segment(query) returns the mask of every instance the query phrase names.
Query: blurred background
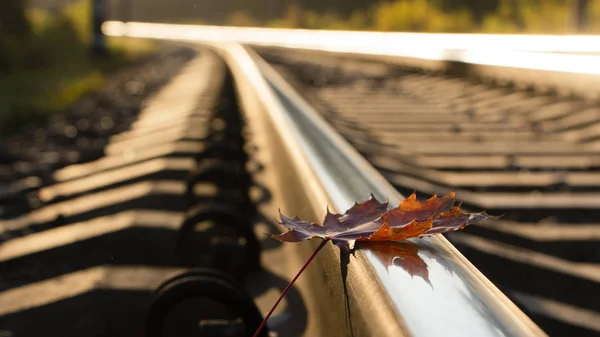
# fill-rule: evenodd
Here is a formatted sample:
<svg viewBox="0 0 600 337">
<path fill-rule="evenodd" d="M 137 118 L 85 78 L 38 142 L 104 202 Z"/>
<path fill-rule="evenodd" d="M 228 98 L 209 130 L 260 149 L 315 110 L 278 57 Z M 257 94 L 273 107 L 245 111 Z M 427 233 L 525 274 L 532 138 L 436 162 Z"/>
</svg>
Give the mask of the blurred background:
<svg viewBox="0 0 600 337">
<path fill-rule="evenodd" d="M 594 18 L 600 17 L 600 6 L 597 1 L 557 0 L 488 0 L 484 1 L 468 0 L 297 0 L 290 1 L 270 0 L 245 1 L 241 0 L 211 1 L 207 0 L 196 1 L 192 0 L 161 1 L 129 0 L 129 9 L 122 11 L 136 21 L 154 21 L 171 22 L 175 21 L 197 23 L 296 28 L 360 30 L 393 31 L 510 33 L 518 32 L 527 33 L 563 34 L 572 32 L 578 17 L 573 17 L 573 9 L 580 7 L 585 8 L 585 14 L 592 25 L 587 32 L 599 31 L 600 25 Z"/>
<path fill-rule="evenodd" d="M 576 33 L 589 34 L 600 33 L 600 1 L 594 0 L 406 0 L 296 0 L 292 1 L 274 0 L 168 0 L 106 0 L 107 18 L 113 20 L 294 28 L 390 31 L 482 33 L 570 34 Z M 47 114 L 63 110 L 84 93 L 102 86 L 104 74 L 132 61 L 154 48 L 151 42 L 138 40 L 108 40 L 111 59 L 90 59 L 88 51 L 92 38 L 92 0 L 4 0 L 1 6 L 0 20 L 0 131 L 4 134 L 19 130 L 22 124 L 45 118 Z"/>
</svg>

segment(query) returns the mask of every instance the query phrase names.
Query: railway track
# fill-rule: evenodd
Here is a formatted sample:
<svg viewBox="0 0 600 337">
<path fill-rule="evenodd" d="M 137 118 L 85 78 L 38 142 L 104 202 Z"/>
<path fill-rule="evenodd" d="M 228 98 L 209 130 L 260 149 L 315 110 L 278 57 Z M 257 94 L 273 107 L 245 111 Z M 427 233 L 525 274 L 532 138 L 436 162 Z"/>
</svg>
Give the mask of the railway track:
<svg viewBox="0 0 600 337">
<path fill-rule="evenodd" d="M 505 214 L 501 220 L 473 226 L 459 233 L 445 235 L 457 248 L 546 331 L 553 336 L 596 336 L 600 334 L 600 301 L 600 241 L 600 141 L 599 137 L 600 107 L 595 101 L 498 85 L 478 80 L 413 69 L 382 62 L 361 60 L 326 53 L 268 48 L 258 48 L 260 55 L 300 92 L 315 109 L 356 148 L 404 195 L 417 191 L 422 197 L 454 191 L 470 210 L 486 209 L 493 214 Z"/>
<path fill-rule="evenodd" d="M 560 98 L 498 88 L 376 62 L 261 48 L 255 49 L 300 93 L 301 97 L 254 52 L 235 43 L 194 45 L 197 54 L 155 93 L 145 99 L 140 112 L 104 136 L 100 155 L 57 162 L 41 171 L 18 172 L 16 182 L 3 189 L 2 200 L 19 201 L 4 208 L 0 222 L 0 336 L 249 336 L 316 244 L 280 245 L 261 234 L 280 231 L 273 219 L 278 210 L 316 221 L 325 216 L 325 204 L 340 212 L 370 193 L 397 203 L 405 192 L 418 191 L 421 197 L 454 189 L 467 208 L 508 213 L 501 222 L 488 223 L 448 238 L 550 335 L 593 335 L 597 330 L 597 268 L 594 174 L 597 162 L 592 128 L 581 134 L 574 131 L 593 116 L 593 105 L 573 98 L 563 102 Z M 281 336 L 399 336 L 470 335 L 540 336 L 545 335 L 442 237 L 395 245 L 365 247 L 349 257 L 328 244 L 290 292 L 262 335 Z M 415 269 L 424 267 L 430 274 L 426 282 Z M 508 99 L 510 114 L 497 106 Z M 575 118 L 567 114 L 578 109 L 587 112 Z M 421 324 L 429 316 L 439 317 L 434 323 Z M 311 112 L 314 107 L 330 125 Z M 8 164 L 9 175 L 19 171 Z M 567 117 L 567 128 L 557 121 Z M 491 155 L 486 143 L 496 145 Z"/>
<path fill-rule="evenodd" d="M 21 161 L 2 167 L 14 175 L 2 199 L 5 212 L 0 220 L 0 336 L 197 336 L 217 336 L 228 328 L 231 336 L 247 335 L 245 325 L 257 326 L 261 319 L 251 295 L 259 302 L 271 302 L 273 289 L 283 289 L 287 266 L 267 256 L 261 260 L 277 269 L 275 274 L 268 267 L 257 271 L 261 249 L 252 228 L 272 232 L 259 209 L 270 200 L 269 190 L 260 182 L 262 167 L 244 133 L 245 128 L 228 68 L 214 52 L 203 47 L 180 69 L 173 69 L 166 84 L 144 100 L 138 116 L 116 126 L 117 131 L 103 139 L 102 155 L 73 163 L 58 163 L 50 169 L 20 173 L 18 167 L 29 163 Z M 169 300 L 186 291 L 180 287 L 193 283 L 210 290 L 205 300 L 174 306 Z M 288 312 L 300 311 L 297 321 L 282 327 L 275 324 L 271 328 L 285 335 L 286 329 L 303 330 L 303 302 L 293 289 L 288 304 L 298 302 Z M 193 318 L 162 319 L 169 310 L 199 310 L 205 312 L 204 321 Z M 251 272 L 260 282 L 249 282 L 251 296 L 238 283 Z M 219 292 L 228 291 L 230 301 L 236 301 L 235 310 L 222 304 L 223 298 L 215 298 Z M 160 62 L 142 67 L 142 71 L 156 70 L 173 60 L 172 55 Z M 214 318 L 241 317 L 240 321 L 214 323 Z M 35 179 L 39 183 L 24 189 L 20 179 Z M 16 207 L 12 200 L 19 200 L 28 207 Z M 266 248 L 277 252 L 277 244 Z M 50 152 L 42 147 L 39 151 L 44 155 Z M 60 150 L 75 150 L 73 145 Z M 198 332 L 198 322 L 205 324 Z"/>
</svg>

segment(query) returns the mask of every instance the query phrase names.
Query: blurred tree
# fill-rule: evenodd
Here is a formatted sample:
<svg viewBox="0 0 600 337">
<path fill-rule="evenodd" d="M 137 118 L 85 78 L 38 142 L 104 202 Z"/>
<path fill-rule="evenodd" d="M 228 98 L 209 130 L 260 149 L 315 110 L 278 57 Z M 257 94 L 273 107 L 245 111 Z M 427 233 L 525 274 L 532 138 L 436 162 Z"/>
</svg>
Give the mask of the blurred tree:
<svg viewBox="0 0 600 337">
<path fill-rule="evenodd" d="M 472 18 L 470 13 L 465 9 L 456 9 L 451 11 L 445 12 L 441 9 L 439 5 L 434 4 L 427 0 L 399 0 L 391 2 L 385 2 L 376 7 L 374 18 L 374 27 L 376 30 L 389 31 L 408 31 L 431 32 L 468 32 L 472 30 Z"/>
<path fill-rule="evenodd" d="M 587 27 L 587 12 L 589 7 L 588 0 L 571 0 L 573 9 L 573 13 L 574 31 L 579 32 L 584 32 Z"/>
<path fill-rule="evenodd" d="M 600 33 L 600 0 L 592 0 L 588 5 L 588 10 L 586 14 L 588 26 L 589 31 L 595 33 Z"/>
<path fill-rule="evenodd" d="M 30 28 L 25 15 L 25 6 L 23 0 L 3 0 L 0 12 L 0 73 L 5 73 L 21 65 L 23 59 L 27 53 L 27 41 L 30 35 Z"/>
<path fill-rule="evenodd" d="M 28 22 L 25 15 L 25 5 L 23 0 L 3 0 L 2 3 L 0 13 L 0 33 L 10 35 L 21 38 L 28 36 L 30 30 Z"/>
<path fill-rule="evenodd" d="M 572 33 L 573 25 L 573 18 L 570 0 L 501 0 L 499 7 L 497 11 L 485 17 L 482 27 L 483 32 L 517 33 L 515 32 L 538 34 L 559 34 Z"/>
<path fill-rule="evenodd" d="M 260 25 L 254 18 L 242 11 L 236 11 L 230 15 L 227 21 L 227 25 L 233 26 L 244 27 L 253 27 L 260 26 Z"/>
<path fill-rule="evenodd" d="M 483 21 L 485 16 L 497 10 L 500 2 L 500 0 L 430 0 L 431 4 L 437 5 L 441 7 L 444 11 L 451 11 L 461 9 L 465 9 L 469 11 L 476 25 L 481 25 Z"/>
<path fill-rule="evenodd" d="M 300 0 L 298 2 L 304 10 L 313 11 L 320 13 L 329 13 L 334 14 L 345 17 L 350 15 L 356 11 L 365 10 L 371 6 L 375 2 L 371 0 Z"/>
<path fill-rule="evenodd" d="M 286 10 L 286 12 L 284 16 L 284 19 L 293 27 L 298 27 L 298 28 L 302 27 L 302 14 L 303 10 L 297 2 L 292 2 Z"/>
<path fill-rule="evenodd" d="M 134 9 L 136 21 L 182 22 L 190 23 L 224 24 L 233 20 L 244 24 L 294 27 L 340 29 L 368 29 L 503 33 L 517 32 L 538 33 L 567 33 L 584 24 L 586 16 L 589 29 L 598 31 L 600 25 L 599 0 L 217 0 L 130 0 Z M 31 1 L 58 1 L 56 0 L 27 0 Z M 587 8 L 587 15 L 582 15 Z"/>
</svg>

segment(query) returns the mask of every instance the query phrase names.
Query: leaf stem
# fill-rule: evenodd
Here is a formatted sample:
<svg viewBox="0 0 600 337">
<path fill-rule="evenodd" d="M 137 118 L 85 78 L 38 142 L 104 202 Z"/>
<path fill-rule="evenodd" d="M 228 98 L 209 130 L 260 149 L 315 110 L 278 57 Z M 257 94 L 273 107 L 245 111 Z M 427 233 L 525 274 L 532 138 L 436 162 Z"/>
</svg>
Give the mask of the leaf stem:
<svg viewBox="0 0 600 337">
<path fill-rule="evenodd" d="M 330 239 L 324 239 L 319 245 L 305 263 L 293 279 L 289 283 L 285 289 L 282 292 L 280 296 L 274 304 L 252 337 L 258 337 L 260 333 L 264 327 L 267 321 L 270 317 L 281 301 L 295 282 L 307 267 L 317 254 L 325 245 Z"/>
</svg>

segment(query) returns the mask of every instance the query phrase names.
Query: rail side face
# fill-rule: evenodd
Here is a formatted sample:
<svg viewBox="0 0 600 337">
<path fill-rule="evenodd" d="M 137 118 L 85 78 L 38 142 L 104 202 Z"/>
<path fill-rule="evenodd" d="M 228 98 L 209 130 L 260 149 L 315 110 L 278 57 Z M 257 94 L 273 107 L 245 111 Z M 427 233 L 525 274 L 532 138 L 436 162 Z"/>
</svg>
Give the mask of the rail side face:
<svg viewBox="0 0 600 337">
<path fill-rule="evenodd" d="M 403 243 L 371 245 L 363 247 L 351 256 L 341 256 L 338 250 L 331 245 L 320 254 L 319 262 L 323 273 L 314 286 L 327 287 L 328 291 L 315 296 L 326 296 L 324 314 L 331 317 L 332 326 L 345 335 L 362 336 L 546 336 L 543 332 L 470 263 L 442 236 L 427 239 L 411 240 Z M 254 107 L 261 105 L 260 114 L 250 114 L 269 134 L 270 149 L 277 160 L 276 170 L 282 187 L 279 191 L 283 204 L 282 211 L 316 221 L 323 219 L 326 204 L 340 212 L 348 208 L 356 201 L 365 200 L 372 192 L 380 201 L 389 198 L 391 205 L 404 199 L 386 180 L 339 135 L 272 69 L 255 54 L 236 43 L 216 44 L 233 70 L 242 94 L 253 92 Z M 347 319 L 352 324 L 343 326 L 340 322 Z"/>
</svg>

